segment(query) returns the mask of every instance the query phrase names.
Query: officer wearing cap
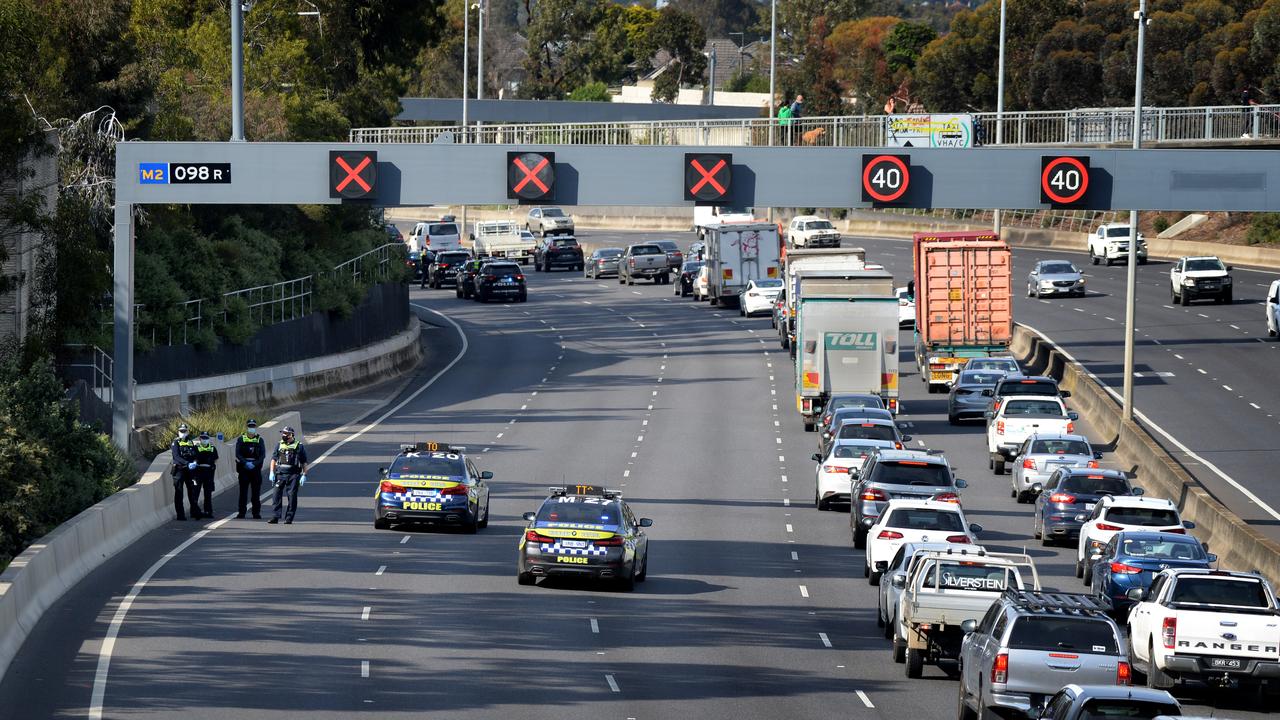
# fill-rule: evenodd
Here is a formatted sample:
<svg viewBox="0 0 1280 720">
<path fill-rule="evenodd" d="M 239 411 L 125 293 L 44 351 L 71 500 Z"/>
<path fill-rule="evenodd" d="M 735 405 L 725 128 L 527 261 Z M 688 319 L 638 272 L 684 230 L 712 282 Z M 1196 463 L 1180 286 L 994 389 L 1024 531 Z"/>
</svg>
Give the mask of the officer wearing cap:
<svg viewBox="0 0 1280 720">
<path fill-rule="evenodd" d="M 281 431 L 281 439 L 272 456 L 270 471 L 270 479 L 274 486 L 273 518 L 267 522 L 276 525 L 281 519 L 284 493 L 288 492 L 289 506 L 284 515 L 285 524 L 291 524 L 296 513 L 299 488 L 305 484 L 308 460 L 305 447 L 296 440 L 294 429 L 287 425 Z"/>
<path fill-rule="evenodd" d="M 252 502 L 252 515 L 254 519 L 260 519 L 261 503 L 262 469 L 265 459 L 265 441 L 258 433 L 256 420 L 250 418 L 246 424 L 246 431 L 236 440 L 235 456 L 239 484 L 238 512 L 236 518 L 245 519 L 248 497 Z"/>
<path fill-rule="evenodd" d="M 195 475 L 198 485 L 203 491 L 203 507 L 202 514 L 206 517 L 213 517 L 212 496 L 215 485 L 216 466 L 218 458 L 218 451 L 207 431 L 202 431 L 199 436 L 199 441 L 196 446 L 196 460 L 197 464 Z"/>
<path fill-rule="evenodd" d="M 191 511 L 192 519 L 201 519 L 198 502 L 198 491 L 195 474 L 198 465 L 197 461 L 196 442 L 191 438 L 188 424 L 179 424 L 177 437 L 171 442 L 171 475 L 174 485 L 174 500 L 177 520 L 186 521 L 182 495 L 186 494 Z"/>
</svg>

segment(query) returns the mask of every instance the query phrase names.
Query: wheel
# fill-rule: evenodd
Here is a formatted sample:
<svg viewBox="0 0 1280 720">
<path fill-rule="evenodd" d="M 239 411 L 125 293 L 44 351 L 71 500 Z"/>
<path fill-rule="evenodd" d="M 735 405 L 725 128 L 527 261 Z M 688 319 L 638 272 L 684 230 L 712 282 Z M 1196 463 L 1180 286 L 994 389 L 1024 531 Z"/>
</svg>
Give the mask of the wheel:
<svg viewBox="0 0 1280 720">
<path fill-rule="evenodd" d="M 960 421 L 958 417 L 954 415 L 948 414 L 948 421 L 950 425 L 959 425 Z"/>
<path fill-rule="evenodd" d="M 391 528 L 391 524 L 388 520 L 379 518 L 375 518 L 374 523 L 374 528 L 377 530 L 386 530 Z"/>
<path fill-rule="evenodd" d="M 618 587 L 621 592 L 630 592 L 634 591 L 636 582 L 636 570 L 633 563 L 631 573 L 625 577 L 618 580 Z"/>
<path fill-rule="evenodd" d="M 584 269 L 584 265 L 580 264 L 577 266 L 577 270 L 579 271 L 583 271 Z"/>
<path fill-rule="evenodd" d="M 856 549 L 865 549 L 866 545 L 867 534 L 865 530 L 860 527 L 855 527 L 853 531 L 853 544 Z"/>
<path fill-rule="evenodd" d="M 1267 331 L 1268 335 L 1268 337 L 1277 337 L 1277 332 L 1276 330 L 1269 327 Z"/>
<path fill-rule="evenodd" d="M 1100 262 L 1099 258 L 1090 251 L 1090 258 L 1092 265 L 1098 266 Z"/>
<path fill-rule="evenodd" d="M 636 576 L 636 582 L 643 582 L 647 579 L 648 561 L 648 552 L 646 546 L 646 549 L 640 571 Z"/>
<path fill-rule="evenodd" d="M 883 630 L 884 639 L 892 639 L 894 632 L 894 628 L 896 624 L 896 619 L 890 618 L 886 618 Z"/>
<path fill-rule="evenodd" d="M 1031 298 L 1034 297 L 1034 293 L 1033 289 L 1031 285 L 1027 285 L 1027 297 Z"/>
<path fill-rule="evenodd" d="M 977 720 L 977 714 L 969 707 L 965 701 L 965 696 L 963 683 L 959 684 L 958 699 L 958 703 L 957 716 L 958 720 Z"/>
<path fill-rule="evenodd" d="M 536 582 L 536 578 L 530 573 L 524 572 L 526 573 L 518 573 L 517 580 L 519 585 L 526 586 L 534 585 Z"/>
<path fill-rule="evenodd" d="M 1005 474 L 1006 464 L 1004 460 L 995 460 L 993 463 L 994 474 L 999 475 Z"/>
<path fill-rule="evenodd" d="M 463 299 L 463 293 L 460 283 L 455 290 L 456 297 L 459 299 Z"/>
<path fill-rule="evenodd" d="M 877 627 L 884 628 L 888 626 L 882 613 L 882 608 L 878 607 L 877 615 L 876 620 Z"/>
<path fill-rule="evenodd" d="M 486 501 L 486 505 L 484 509 L 483 519 L 478 522 L 477 525 L 480 528 L 486 528 L 489 524 L 490 514 L 490 510 L 489 503 L 490 502 Z"/>
<path fill-rule="evenodd" d="M 816 424 L 811 420 L 806 419 L 803 423 L 803 425 L 805 432 L 813 432 L 816 426 Z"/>
<path fill-rule="evenodd" d="M 625 278 L 619 274 L 618 279 L 619 284 L 625 284 Z"/>
<path fill-rule="evenodd" d="M 874 586 L 878 586 L 880 583 L 882 572 L 880 571 L 872 570 L 869 574 L 868 580 L 870 585 Z"/>
<path fill-rule="evenodd" d="M 1225 304 L 1233 304 L 1233 292 L 1229 291 L 1222 296 L 1222 302 Z"/>
<path fill-rule="evenodd" d="M 634 286 L 635 283 L 633 278 L 630 276 L 628 276 L 626 283 L 629 286 Z"/>
<path fill-rule="evenodd" d="M 1171 688 L 1176 684 L 1176 680 L 1163 672 L 1158 668 L 1155 660 L 1153 643 L 1149 645 L 1148 668 L 1146 675 L 1146 681 L 1147 687 L 1157 689 L 1167 689 Z"/>
<path fill-rule="evenodd" d="M 1105 265 L 1109 267 L 1113 265 L 1114 260 L 1112 258 L 1108 257 L 1106 258 L 1105 259 Z"/>
<path fill-rule="evenodd" d="M 462 529 L 465 534 L 476 534 L 478 527 L 478 517 L 473 517 L 463 522 Z"/>
<path fill-rule="evenodd" d="M 518 298 L 518 302 L 522 303 L 527 302 L 527 292 L 523 293 L 521 293 Z"/>
<path fill-rule="evenodd" d="M 740 300 L 739 307 L 739 313 L 740 317 L 744 317 L 746 316 L 745 309 Z"/>
<path fill-rule="evenodd" d="M 1086 565 L 1083 574 L 1083 585 L 1087 587 L 1091 587 L 1092 583 L 1093 575 L 1093 569 L 1091 565 Z"/>
<path fill-rule="evenodd" d="M 892 644 L 892 658 L 894 663 L 901 664 L 905 662 L 906 648 L 905 642 L 896 637 L 896 632 Z"/>
<path fill-rule="evenodd" d="M 818 511 L 830 511 L 830 506 L 828 502 L 823 500 L 817 496 L 816 491 L 815 492 L 815 506 Z"/>
<path fill-rule="evenodd" d="M 905 673 L 907 678 L 916 679 L 922 676 L 924 661 L 923 653 L 919 649 L 907 648 L 905 656 Z"/>
<path fill-rule="evenodd" d="M 1075 564 L 1075 574 L 1077 578 L 1082 578 L 1084 573 L 1083 561 L 1077 560 Z"/>
<path fill-rule="evenodd" d="M 863 571 L 864 578 L 868 578 L 871 576 L 870 563 L 869 558 L 864 560 L 864 564 Z"/>
<path fill-rule="evenodd" d="M 1190 296 L 1184 291 L 1179 294 L 1179 304 L 1183 306 L 1188 306 L 1190 303 Z"/>
</svg>

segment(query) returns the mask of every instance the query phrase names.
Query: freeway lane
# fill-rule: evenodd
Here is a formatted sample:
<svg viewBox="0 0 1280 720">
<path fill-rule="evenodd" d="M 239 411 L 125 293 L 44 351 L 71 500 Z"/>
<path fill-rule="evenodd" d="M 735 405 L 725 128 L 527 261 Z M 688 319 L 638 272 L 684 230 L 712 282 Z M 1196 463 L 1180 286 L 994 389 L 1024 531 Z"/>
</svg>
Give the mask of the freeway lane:
<svg viewBox="0 0 1280 720">
<path fill-rule="evenodd" d="M 791 369 L 765 318 L 747 319 L 672 295 L 671 286 L 625 286 L 566 273 L 532 274 L 527 305 L 484 305 L 456 300 L 451 291 L 413 291 L 414 302 L 446 312 L 464 328 L 471 346 L 459 365 L 380 426 L 348 443 L 311 474 L 298 523 L 289 528 L 232 522 L 197 543 L 157 575 L 124 624 L 107 688 L 105 717 L 278 718 L 407 717 L 486 718 L 514 713 L 533 718 L 893 718 L 950 717 L 957 686 L 936 668 L 909 682 L 874 624 L 876 595 L 860 576 L 861 554 L 851 549 L 847 514 L 812 508 L 814 434 L 801 432 L 791 396 Z M 622 488 L 639 515 L 653 518 L 651 578 L 630 595 L 573 583 L 518 587 L 513 576 L 521 513 L 536 508 L 548 485 L 586 479 Z M 432 438 L 468 445 L 481 468 L 495 471 L 492 525 L 476 536 L 434 531 L 373 531 L 369 507 L 375 473 L 401 441 Z M 947 426 L 944 397 L 925 395 L 911 372 L 903 381 L 906 416 L 918 445 L 940 448 L 971 484 L 964 503 L 989 548 L 1029 548 L 1050 586 L 1076 590 L 1068 550 L 1031 545 L 1029 510 L 1008 498 L 1007 481 L 988 472 L 979 428 Z M 83 717 L 101 626 L 44 624 L 39 637 L 74 650 L 51 661 L 29 648 L 0 691 L 0 718 Z M 118 598 L 163 549 L 143 545 L 121 554 L 125 566 L 98 580 Z M 35 686 L 42 698 L 32 712 L 22 702 Z M 84 588 L 77 585 L 66 602 L 75 608 Z"/>
</svg>

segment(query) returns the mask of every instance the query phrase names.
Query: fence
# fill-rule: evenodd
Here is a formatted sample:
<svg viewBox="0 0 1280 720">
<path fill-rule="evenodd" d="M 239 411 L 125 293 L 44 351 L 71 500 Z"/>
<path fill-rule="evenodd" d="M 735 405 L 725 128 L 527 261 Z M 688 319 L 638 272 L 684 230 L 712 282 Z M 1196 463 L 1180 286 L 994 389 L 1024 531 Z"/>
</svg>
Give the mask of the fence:
<svg viewBox="0 0 1280 720">
<path fill-rule="evenodd" d="M 491 125 L 466 128 L 457 125 L 351 129 L 351 142 L 406 143 L 445 143 L 723 146 L 813 145 L 843 147 L 884 147 L 890 115 L 797 118 L 784 126 L 776 119 L 699 120 Z M 1133 137 L 1133 112 L 1132 107 L 1079 109 L 1060 111 L 1007 112 L 1000 116 L 993 112 L 973 113 L 979 141 L 987 146 L 1129 144 Z M 1280 137 L 1280 105 L 1212 106 L 1144 109 L 1141 133 L 1145 142 L 1203 142 Z"/>
<path fill-rule="evenodd" d="M 1127 222 L 1127 213 L 1111 211 L 1073 210 L 1003 210 L 1001 214 L 1001 223 L 1006 226 L 1027 227 L 1075 232 L 1091 232 L 1097 225 L 1115 222 Z M 884 208 L 871 211 L 860 211 L 906 216 L 928 217 L 961 221 L 979 225 L 994 225 L 994 211 L 981 209 L 957 210 L 895 208 Z"/>
</svg>

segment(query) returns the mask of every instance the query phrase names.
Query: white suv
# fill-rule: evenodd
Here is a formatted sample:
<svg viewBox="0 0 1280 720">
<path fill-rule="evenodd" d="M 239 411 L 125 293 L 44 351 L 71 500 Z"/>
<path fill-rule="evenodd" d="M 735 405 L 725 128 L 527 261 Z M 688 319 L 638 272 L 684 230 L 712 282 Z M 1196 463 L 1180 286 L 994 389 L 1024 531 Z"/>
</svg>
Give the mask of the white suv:
<svg viewBox="0 0 1280 720">
<path fill-rule="evenodd" d="M 793 248 L 828 247 L 839 248 L 841 240 L 841 234 L 834 227 L 830 221 L 813 215 L 802 215 L 793 218 L 788 227 L 787 238 Z"/>
<path fill-rule="evenodd" d="M 1264 304 L 1266 312 L 1266 323 L 1268 336 L 1275 337 L 1280 333 L 1280 279 L 1272 282 L 1269 288 L 1266 300 Z"/>
<path fill-rule="evenodd" d="M 1134 496 L 1103 496 L 1088 515 L 1083 514 L 1075 516 L 1084 522 L 1079 533 L 1076 567 L 1076 577 L 1083 578 L 1086 585 L 1091 585 L 1092 577 L 1091 557 L 1100 553 L 1115 534 L 1124 531 L 1165 532 L 1184 534 L 1195 527 L 1194 522 L 1182 521 L 1174 503 L 1168 499 Z"/>
<path fill-rule="evenodd" d="M 1088 250 L 1092 264 L 1097 265 L 1103 261 L 1109 266 L 1118 261 L 1127 261 L 1130 239 L 1134 233 L 1128 224 L 1105 224 L 1098 227 L 1088 238 Z M 1146 264 L 1148 256 L 1147 244 L 1144 237 L 1140 231 L 1137 235 L 1137 257 L 1140 264 Z"/>
</svg>

